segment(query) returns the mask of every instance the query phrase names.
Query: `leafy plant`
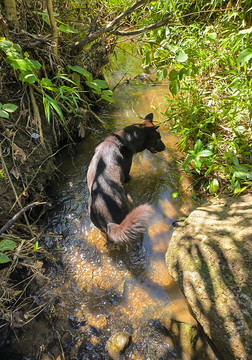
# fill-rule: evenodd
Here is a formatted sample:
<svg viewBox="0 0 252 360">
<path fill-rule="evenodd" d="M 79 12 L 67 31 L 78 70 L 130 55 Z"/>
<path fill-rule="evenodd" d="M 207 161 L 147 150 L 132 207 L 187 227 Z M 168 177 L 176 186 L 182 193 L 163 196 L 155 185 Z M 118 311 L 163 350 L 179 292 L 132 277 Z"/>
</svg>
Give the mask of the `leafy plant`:
<svg viewBox="0 0 252 360">
<path fill-rule="evenodd" d="M 0 103 L 0 117 L 9 119 L 9 114 L 16 111 L 18 107 L 14 104 L 8 103 L 4 104 Z"/>
<path fill-rule="evenodd" d="M 170 4 L 177 13 L 177 25 L 161 30 L 155 30 L 144 37 L 147 42 L 143 48 L 143 67 L 152 66 L 158 67 L 157 80 L 162 81 L 168 77 L 170 94 L 165 96 L 168 105 L 165 114 L 167 118 L 166 123 L 180 138 L 180 148 L 188 154 L 184 162 L 184 169 L 189 172 L 191 167 L 199 174 L 206 178 L 205 189 L 214 194 L 223 189 L 223 185 L 237 195 L 252 185 L 251 176 L 252 100 L 252 56 L 251 39 L 252 27 L 245 27 L 244 15 L 248 18 L 246 13 L 241 10 L 243 6 L 248 8 L 248 1 L 242 1 L 241 8 L 228 9 L 225 13 L 216 11 L 224 4 L 220 1 L 175 1 L 165 1 L 166 5 Z M 161 2 L 157 2 L 151 6 L 162 13 Z M 171 7 L 167 7 L 166 11 L 171 11 Z"/>
<path fill-rule="evenodd" d="M 113 92 L 110 90 L 106 81 L 98 79 L 94 79 L 91 73 L 79 66 L 74 66 L 68 65 L 68 68 L 73 71 L 75 81 L 71 79 L 72 75 L 62 73 L 62 69 L 59 69 L 57 76 L 51 79 L 47 78 L 40 79 L 37 72 L 41 68 L 41 64 L 36 60 L 31 60 L 27 51 L 23 54 L 20 46 L 4 38 L 0 38 L 0 48 L 6 55 L 6 61 L 11 65 L 14 70 L 18 71 L 20 81 L 30 84 L 36 83 L 40 88 L 42 93 L 45 114 L 49 123 L 50 121 L 52 110 L 56 112 L 62 122 L 64 122 L 64 117 L 62 107 L 65 106 L 77 116 L 76 110 L 79 106 L 79 102 L 85 102 L 89 106 L 86 100 L 80 94 L 87 91 L 80 89 L 80 76 L 84 76 L 85 80 L 85 83 L 90 90 L 104 100 L 111 103 L 113 102 L 112 96 Z M 16 110 L 15 105 L 11 104 L 0 105 L 0 116 L 7 118 L 11 112 Z"/>
<path fill-rule="evenodd" d="M 86 79 L 85 84 L 91 89 L 94 94 L 99 94 L 102 99 L 111 103 L 115 102 L 114 101 L 112 97 L 113 93 L 109 88 L 108 84 L 105 80 L 97 79 L 93 79 L 93 78 L 92 74 L 85 69 L 79 66 L 74 66 L 68 65 L 68 68 L 74 72 L 74 76 L 77 83 L 80 83 L 80 75 L 81 75 Z"/>
</svg>

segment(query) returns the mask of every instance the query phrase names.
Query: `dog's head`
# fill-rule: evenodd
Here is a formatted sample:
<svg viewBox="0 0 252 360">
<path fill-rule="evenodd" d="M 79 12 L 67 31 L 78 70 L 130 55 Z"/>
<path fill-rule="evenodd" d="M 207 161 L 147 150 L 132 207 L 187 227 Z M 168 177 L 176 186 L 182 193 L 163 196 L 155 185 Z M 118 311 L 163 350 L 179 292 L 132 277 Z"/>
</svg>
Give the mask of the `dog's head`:
<svg viewBox="0 0 252 360">
<path fill-rule="evenodd" d="M 146 149 L 147 149 L 152 153 L 156 153 L 164 150 L 165 148 L 165 146 L 161 139 L 161 136 L 158 129 L 160 127 L 153 124 L 153 114 L 151 113 L 150 112 L 141 123 L 142 124 L 147 128 L 148 134 L 148 139 L 146 145 Z"/>
</svg>

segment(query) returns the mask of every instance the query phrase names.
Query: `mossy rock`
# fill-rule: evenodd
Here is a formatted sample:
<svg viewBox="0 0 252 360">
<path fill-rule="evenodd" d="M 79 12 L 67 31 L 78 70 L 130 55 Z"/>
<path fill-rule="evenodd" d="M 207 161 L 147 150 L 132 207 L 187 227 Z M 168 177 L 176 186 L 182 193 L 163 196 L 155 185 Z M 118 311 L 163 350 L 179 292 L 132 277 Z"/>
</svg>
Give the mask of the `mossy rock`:
<svg viewBox="0 0 252 360">
<path fill-rule="evenodd" d="M 237 198 L 224 197 L 211 203 L 201 206 L 191 213 L 183 226 L 175 230 L 171 239 L 166 256 L 167 265 L 172 276 L 179 285 L 186 297 L 197 319 L 222 355 L 224 359 L 249 359 L 252 353 L 252 337 L 251 333 L 252 325 L 251 311 L 252 285 L 252 248 L 251 244 L 252 236 L 252 194 L 247 194 Z"/>
</svg>

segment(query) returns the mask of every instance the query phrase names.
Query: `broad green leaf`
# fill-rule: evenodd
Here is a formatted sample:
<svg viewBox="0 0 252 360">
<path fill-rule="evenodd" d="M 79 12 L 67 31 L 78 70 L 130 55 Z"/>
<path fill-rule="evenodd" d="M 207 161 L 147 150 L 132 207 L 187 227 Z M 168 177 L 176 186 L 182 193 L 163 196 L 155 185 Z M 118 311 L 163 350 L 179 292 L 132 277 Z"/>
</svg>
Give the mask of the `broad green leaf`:
<svg viewBox="0 0 252 360">
<path fill-rule="evenodd" d="M 176 96 L 180 89 L 180 84 L 178 79 L 174 79 L 176 80 L 171 81 L 169 85 L 169 89 L 174 96 Z"/>
<path fill-rule="evenodd" d="M 31 59 L 27 60 L 29 59 L 26 60 L 33 70 L 34 69 L 40 69 L 42 65 L 36 60 L 29 60 Z"/>
<path fill-rule="evenodd" d="M 10 113 L 14 112 L 14 111 L 19 107 L 14 104 L 10 103 L 7 103 L 3 105 L 2 108 L 4 110 Z"/>
<path fill-rule="evenodd" d="M 217 179 L 214 179 L 210 182 L 209 189 L 210 194 L 212 194 L 216 193 L 219 189 L 219 183 Z"/>
<path fill-rule="evenodd" d="M 15 70 L 25 71 L 30 70 L 30 67 L 26 60 L 22 59 L 10 59 L 12 60 L 8 61 Z"/>
<path fill-rule="evenodd" d="M 99 86 L 97 86 L 97 84 L 95 82 L 87 81 L 85 82 L 87 86 L 94 90 L 96 90 L 94 91 L 98 94 L 101 94 L 101 90 Z"/>
<path fill-rule="evenodd" d="M 52 81 L 48 78 L 42 78 L 41 83 L 42 86 L 45 87 L 52 87 L 53 86 Z"/>
<path fill-rule="evenodd" d="M 19 80 L 31 84 L 35 83 L 37 80 L 38 79 L 37 76 L 29 71 L 24 71 L 19 74 Z"/>
<path fill-rule="evenodd" d="M 0 251 L 2 252 L 8 250 L 14 250 L 15 246 L 16 246 L 16 242 L 13 241 L 8 239 L 5 239 L 1 241 L 0 244 Z"/>
<path fill-rule="evenodd" d="M 238 55 L 238 60 L 241 64 L 244 60 L 247 64 L 249 61 L 252 57 L 252 48 L 248 48 L 244 50 Z"/>
<path fill-rule="evenodd" d="M 9 113 L 5 112 L 7 111 L 0 110 L 0 117 L 8 119 L 9 117 Z"/>
<path fill-rule="evenodd" d="M 93 77 L 91 73 L 85 69 L 79 66 L 75 66 L 67 65 L 68 67 L 69 68 L 74 71 L 83 75 L 88 81 L 92 81 Z"/>
<path fill-rule="evenodd" d="M 0 250 L 1 252 L 6 251 L 10 251 L 14 250 L 15 246 L 16 246 L 16 242 L 8 239 L 3 239 L 0 243 Z"/>
<path fill-rule="evenodd" d="M 0 264 L 2 264 L 10 262 L 10 260 L 4 253 L 0 253 Z"/>
<path fill-rule="evenodd" d="M 195 154 L 198 154 L 199 150 L 200 152 L 203 146 L 202 141 L 199 139 L 198 139 L 195 144 L 194 149 Z"/>
<path fill-rule="evenodd" d="M 200 158 L 198 157 L 197 156 L 194 160 L 194 167 L 198 173 L 199 173 L 201 172 L 197 171 L 198 170 L 201 168 L 202 162 Z"/>
<path fill-rule="evenodd" d="M 185 75 L 188 75 L 188 70 L 186 68 L 182 68 L 179 72 L 179 79 L 182 80 Z"/>
<path fill-rule="evenodd" d="M 96 79 L 92 81 L 96 84 L 97 84 L 97 86 L 101 89 L 107 89 L 109 88 L 108 83 L 104 80 Z"/>
<path fill-rule="evenodd" d="M 176 58 L 175 58 L 177 62 L 181 63 L 186 61 L 188 59 L 188 55 L 183 51 L 180 51 L 178 55 L 176 55 Z"/>
<path fill-rule="evenodd" d="M 102 94 L 105 95 L 112 96 L 113 95 L 113 91 L 108 89 L 109 90 L 103 90 Z"/>
<path fill-rule="evenodd" d="M 102 99 L 107 101 L 111 103 L 114 103 L 114 100 L 109 96 L 105 94 L 102 94 L 101 97 Z"/>
<path fill-rule="evenodd" d="M 172 81 L 178 78 L 178 72 L 174 69 L 172 69 L 169 74 L 169 81 Z"/>
</svg>

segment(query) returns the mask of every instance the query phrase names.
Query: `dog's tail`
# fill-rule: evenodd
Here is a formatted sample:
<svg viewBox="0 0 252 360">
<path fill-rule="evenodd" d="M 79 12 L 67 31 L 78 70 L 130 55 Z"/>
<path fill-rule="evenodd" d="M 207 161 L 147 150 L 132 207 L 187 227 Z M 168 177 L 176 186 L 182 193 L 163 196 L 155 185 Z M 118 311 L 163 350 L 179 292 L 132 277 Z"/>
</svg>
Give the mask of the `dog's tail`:
<svg viewBox="0 0 252 360">
<path fill-rule="evenodd" d="M 133 242 L 138 239 L 140 235 L 144 233 L 149 220 L 153 213 L 154 212 L 151 206 L 147 204 L 139 206 L 131 211 L 120 224 L 112 223 L 107 224 L 107 234 L 112 242 L 119 244 Z"/>
</svg>

